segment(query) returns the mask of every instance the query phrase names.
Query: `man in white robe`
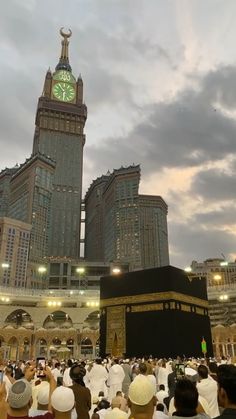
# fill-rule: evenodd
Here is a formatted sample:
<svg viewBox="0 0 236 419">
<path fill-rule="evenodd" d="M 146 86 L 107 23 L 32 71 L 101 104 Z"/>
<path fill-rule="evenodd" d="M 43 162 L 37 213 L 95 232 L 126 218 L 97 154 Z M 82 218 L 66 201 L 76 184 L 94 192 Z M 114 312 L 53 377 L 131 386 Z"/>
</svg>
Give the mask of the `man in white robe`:
<svg viewBox="0 0 236 419">
<path fill-rule="evenodd" d="M 107 389 L 106 382 L 108 378 L 108 373 L 106 369 L 102 364 L 101 358 L 97 358 L 91 369 L 88 373 L 89 386 L 91 393 L 92 397 L 98 397 L 99 393 L 99 392 L 103 391 L 104 393 L 105 398 L 107 394 Z"/>
<path fill-rule="evenodd" d="M 70 371 L 72 364 L 73 366 L 72 360 L 69 359 L 67 362 L 67 367 L 64 372 L 63 379 L 63 385 L 67 387 L 69 387 L 73 385 L 72 379 L 70 377 Z"/>
<path fill-rule="evenodd" d="M 125 375 L 123 368 L 119 364 L 119 360 L 114 358 L 114 362 L 109 371 L 107 383 L 108 387 L 108 399 L 111 401 L 116 395 L 117 391 L 122 391 L 122 385 Z"/>
<path fill-rule="evenodd" d="M 208 368 L 204 365 L 200 365 L 198 368 L 198 373 L 200 381 L 197 385 L 197 389 L 200 396 L 204 397 L 208 403 L 210 412 L 211 419 L 216 417 L 219 416 L 219 409 L 217 395 L 217 382 L 212 378 L 208 375 Z"/>
<path fill-rule="evenodd" d="M 158 373 L 157 378 L 158 385 L 159 387 L 162 383 L 165 387 L 165 390 L 169 391 L 168 390 L 168 381 L 169 369 L 166 368 L 166 364 L 164 360 L 161 360 L 159 363 Z"/>
</svg>

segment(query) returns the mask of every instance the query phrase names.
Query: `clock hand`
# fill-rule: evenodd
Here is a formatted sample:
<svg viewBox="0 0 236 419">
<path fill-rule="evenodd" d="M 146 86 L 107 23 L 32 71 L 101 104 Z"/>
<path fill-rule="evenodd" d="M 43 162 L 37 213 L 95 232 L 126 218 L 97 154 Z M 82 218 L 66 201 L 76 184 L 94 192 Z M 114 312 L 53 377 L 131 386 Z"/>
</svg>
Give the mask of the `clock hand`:
<svg viewBox="0 0 236 419">
<path fill-rule="evenodd" d="M 59 87 L 61 88 L 62 92 L 66 92 L 65 91 L 59 83 Z"/>
<path fill-rule="evenodd" d="M 66 93 L 63 89 L 63 101 L 65 99 L 65 95 Z"/>
</svg>

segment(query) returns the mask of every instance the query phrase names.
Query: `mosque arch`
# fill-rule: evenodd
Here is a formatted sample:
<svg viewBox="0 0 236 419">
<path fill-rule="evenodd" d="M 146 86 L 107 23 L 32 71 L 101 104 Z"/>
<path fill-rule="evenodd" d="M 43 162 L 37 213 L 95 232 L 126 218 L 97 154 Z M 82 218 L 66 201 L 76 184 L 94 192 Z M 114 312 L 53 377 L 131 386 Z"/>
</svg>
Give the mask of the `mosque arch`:
<svg viewBox="0 0 236 419">
<path fill-rule="evenodd" d="M 23 351 L 22 356 L 23 360 L 29 360 L 30 356 L 30 339 L 27 337 L 26 336 L 23 340 Z"/>
<path fill-rule="evenodd" d="M 81 354 L 84 355 L 91 355 L 93 352 L 93 347 L 91 339 L 88 337 L 86 337 L 81 340 Z"/>
<path fill-rule="evenodd" d="M 37 357 L 43 356 L 41 357 L 47 357 L 47 353 L 48 345 L 46 339 L 42 338 L 38 338 L 40 339 L 37 339 L 36 344 L 36 351 Z"/>
<path fill-rule="evenodd" d="M 71 356 L 74 356 L 75 352 L 75 340 L 73 338 L 69 338 L 68 340 L 67 338 L 66 345 L 69 350 L 70 348 L 70 352 Z"/>
<path fill-rule="evenodd" d="M 33 330 L 34 328 L 34 324 L 30 315 L 28 312 L 22 309 L 19 309 L 12 311 L 6 318 L 4 323 L 5 327 L 10 326 L 14 328 L 18 328 L 23 327 L 23 328 Z"/>
<path fill-rule="evenodd" d="M 43 326 L 46 329 L 53 329 L 57 328 L 64 329 L 68 329 L 73 327 L 73 323 L 69 314 L 63 311 L 59 310 L 57 311 L 55 311 L 48 315 L 44 321 Z"/>
<path fill-rule="evenodd" d="M 62 343 L 61 339 L 60 339 L 57 337 L 55 337 L 54 339 L 53 337 L 52 344 L 55 348 L 59 348 L 61 345 L 61 341 Z"/>
<path fill-rule="evenodd" d="M 90 312 L 86 318 L 85 320 L 85 324 L 87 324 L 91 330 L 95 330 L 99 328 L 100 312 L 99 310 L 95 310 L 97 311 Z"/>
<path fill-rule="evenodd" d="M 14 336 L 12 336 L 7 342 L 9 350 L 8 355 L 9 359 L 13 361 L 16 361 L 18 358 L 19 347 L 19 343 L 16 337 Z"/>
</svg>

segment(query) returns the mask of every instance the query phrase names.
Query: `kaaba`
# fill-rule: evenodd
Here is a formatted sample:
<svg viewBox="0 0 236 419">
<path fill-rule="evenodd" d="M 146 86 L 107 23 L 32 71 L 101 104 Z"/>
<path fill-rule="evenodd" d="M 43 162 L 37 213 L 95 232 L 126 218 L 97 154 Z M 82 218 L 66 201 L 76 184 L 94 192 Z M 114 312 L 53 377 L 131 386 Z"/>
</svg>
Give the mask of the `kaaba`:
<svg viewBox="0 0 236 419">
<path fill-rule="evenodd" d="M 206 278 L 193 276 L 178 268 L 171 266 L 168 266 L 108 276 L 101 278 L 100 295 L 100 355 L 103 357 L 109 354 L 117 356 L 134 357 L 141 357 L 145 355 L 151 355 L 158 358 L 165 357 L 203 357 L 201 350 L 201 342 L 204 337 L 207 344 L 207 356 L 213 356 L 210 322 L 208 311 L 208 304 L 206 282 Z"/>
</svg>

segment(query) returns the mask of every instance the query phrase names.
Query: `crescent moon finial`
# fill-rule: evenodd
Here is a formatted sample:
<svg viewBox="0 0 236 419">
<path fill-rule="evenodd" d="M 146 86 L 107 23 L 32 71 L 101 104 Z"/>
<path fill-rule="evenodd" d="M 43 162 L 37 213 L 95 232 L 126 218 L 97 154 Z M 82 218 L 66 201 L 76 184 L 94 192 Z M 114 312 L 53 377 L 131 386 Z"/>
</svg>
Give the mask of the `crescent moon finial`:
<svg viewBox="0 0 236 419">
<path fill-rule="evenodd" d="M 71 37 L 72 33 L 71 29 L 68 29 L 69 33 L 65 33 L 63 30 L 64 28 L 63 26 L 60 30 L 60 33 L 62 37 L 67 38 Z"/>
</svg>

